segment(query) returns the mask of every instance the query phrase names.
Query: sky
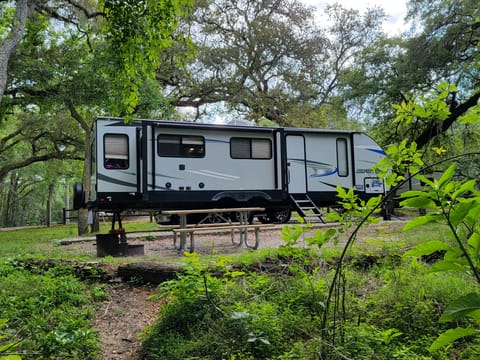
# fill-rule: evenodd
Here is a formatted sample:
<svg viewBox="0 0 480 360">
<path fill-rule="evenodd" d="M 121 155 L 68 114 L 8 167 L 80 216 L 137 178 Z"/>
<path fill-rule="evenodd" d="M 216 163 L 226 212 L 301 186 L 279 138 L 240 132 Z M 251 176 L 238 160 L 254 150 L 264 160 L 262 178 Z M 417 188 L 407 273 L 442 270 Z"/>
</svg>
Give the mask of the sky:
<svg viewBox="0 0 480 360">
<path fill-rule="evenodd" d="M 383 29 L 391 35 L 396 35 L 406 29 L 403 19 L 406 13 L 406 4 L 407 0 L 300 0 L 307 5 L 314 6 L 320 9 L 324 8 L 329 4 L 338 3 L 345 7 L 363 11 L 367 8 L 377 6 L 383 8 L 387 16 L 387 20 L 384 24 Z"/>
</svg>

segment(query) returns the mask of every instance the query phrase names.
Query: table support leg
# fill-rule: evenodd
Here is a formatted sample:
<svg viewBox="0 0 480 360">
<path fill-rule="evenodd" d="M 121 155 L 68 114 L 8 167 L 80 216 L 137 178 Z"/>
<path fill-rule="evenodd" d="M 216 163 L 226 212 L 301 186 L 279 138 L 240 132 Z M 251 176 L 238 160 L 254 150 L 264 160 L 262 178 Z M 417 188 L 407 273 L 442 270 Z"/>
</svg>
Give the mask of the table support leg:
<svg viewBox="0 0 480 360">
<path fill-rule="evenodd" d="M 249 249 L 256 250 L 258 248 L 259 244 L 259 229 L 257 226 L 255 229 L 255 241 L 254 245 L 249 245 L 247 239 L 245 239 L 245 246 Z"/>
<path fill-rule="evenodd" d="M 185 250 L 186 245 L 186 241 L 187 233 L 185 232 L 181 232 L 180 235 L 180 245 L 179 250 Z M 185 229 L 187 226 L 187 215 L 183 214 L 181 215 L 179 215 L 179 221 L 180 229 Z"/>
</svg>

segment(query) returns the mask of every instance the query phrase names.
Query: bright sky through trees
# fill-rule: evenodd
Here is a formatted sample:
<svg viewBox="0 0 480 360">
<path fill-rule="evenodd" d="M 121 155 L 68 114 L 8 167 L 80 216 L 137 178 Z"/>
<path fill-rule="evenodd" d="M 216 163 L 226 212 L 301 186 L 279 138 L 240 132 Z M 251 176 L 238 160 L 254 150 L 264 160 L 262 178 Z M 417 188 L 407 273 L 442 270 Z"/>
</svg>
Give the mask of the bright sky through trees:
<svg viewBox="0 0 480 360">
<path fill-rule="evenodd" d="M 384 30 L 391 35 L 396 35 L 406 29 L 404 19 L 406 12 L 406 0 L 399 0 L 395 1 L 389 0 L 302 0 L 302 2 L 308 5 L 317 7 L 320 10 L 329 4 L 339 3 L 346 8 L 352 8 L 358 10 L 363 11 L 367 8 L 376 6 L 384 9 L 387 15 L 387 19 L 383 27 Z"/>
</svg>

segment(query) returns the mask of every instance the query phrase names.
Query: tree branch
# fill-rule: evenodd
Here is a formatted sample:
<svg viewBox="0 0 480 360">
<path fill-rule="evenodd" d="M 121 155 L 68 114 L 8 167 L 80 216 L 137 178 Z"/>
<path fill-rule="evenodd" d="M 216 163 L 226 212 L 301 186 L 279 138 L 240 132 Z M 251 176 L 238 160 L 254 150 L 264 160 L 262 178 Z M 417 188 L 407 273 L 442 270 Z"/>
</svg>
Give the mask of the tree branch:
<svg viewBox="0 0 480 360">
<path fill-rule="evenodd" d="M 75 107 L 71 99 L 66 99 L 66 105 L 69 110 L 71 115 L 79 124 L 86 133 L 89 133 L 90 129 L 89 125 L 85 120 L 78 112 Z"/>
<path fill-rule="evenodd" d="M 427 145 L 430 140 L 435 137 L 442 133 L 446 132 L 455 122 L 471 108 L 477 105 L 480 98 L 480 92 L 476 92 L 475 94 L 471 96 L 468 100 L 461 104 L 453 108 L 449 117 L 440 123 L 441 126 L 438 126 L 438 122 L 432 121 L 422 132 L 415 140 L 419 149 Z"/>
</svg>

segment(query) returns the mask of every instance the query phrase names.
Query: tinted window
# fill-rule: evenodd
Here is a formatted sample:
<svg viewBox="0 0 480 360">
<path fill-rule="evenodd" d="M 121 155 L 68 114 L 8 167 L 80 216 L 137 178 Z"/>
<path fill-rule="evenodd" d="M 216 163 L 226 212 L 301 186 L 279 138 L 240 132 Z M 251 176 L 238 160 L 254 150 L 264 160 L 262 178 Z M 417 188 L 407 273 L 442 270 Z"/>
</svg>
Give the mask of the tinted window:
<svg viewBox="0 0 480 360">
<path fill-rule="evenodd" d="M 175 135 L 164 134 L 157 137 L 157 141 L 158 155 L 164 157 L 205 157 L 205 141 L 203 137 L 197 136 Z"/>
<path fill-rule="evenodd" d="M 231 157 L 235 159 L 270 159 L 272 156 L 272 148 L 270 139 L 244 138 L 232 138 L 230 141 L 230 149 Z"/>
<path fill-rule="evenodd" d="M 125 169 L 129 168 L 129 155 L 128 140 L 128 136 L 123 134 L 105 134 L 104 139 L 104 167 L 107 169 Z"/>
</svg>

